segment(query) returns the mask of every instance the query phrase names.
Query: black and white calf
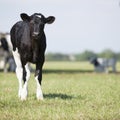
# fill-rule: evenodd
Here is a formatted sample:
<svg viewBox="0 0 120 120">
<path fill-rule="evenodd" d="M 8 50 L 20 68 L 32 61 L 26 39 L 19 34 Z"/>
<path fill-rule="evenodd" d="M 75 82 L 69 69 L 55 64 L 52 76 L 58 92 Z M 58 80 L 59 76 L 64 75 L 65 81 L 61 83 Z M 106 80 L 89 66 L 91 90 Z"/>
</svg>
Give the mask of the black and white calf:
<svg viewBox="0 0 120 120">
<path fill-rule="evenodd" d="M 44 31 L 44 28 L 46 23 L 49 24 L 53 23 L 55 19 L 55 17 L 51 16 L 47 17 L 47 18 L 43 15 L 39 13 L 36 13 L 30 16 L 29 16 L 25 13 L 20 14 L 22 21 L 17 22 L 12 28 L 10 32 L 12 45 L 13 45 L 13 54 L 16 64 L 16 73 L 19 83 L 19 89 L 18 94 L 21 100 L 26 100 L 28 92 L 27 90 L 28 82 L 30 76 L 30 72 L 28 68 L 28 62 L 36 64 L 35 76 L 36 84 L 37 82 L 37 87 L 36 96 L 38 100 L 43 100 L 43 95 L 41 87 L 42 75 L 42 67 L 45 59 L 44 56 L 45 51 L 46 47 L 46 39 Z M 22 85 L 22 81 L 23 79 L 23 83 Z"/>
<path fill-rule="evenodd" d="M 90 62 L 94 65 L 96 73 L 97 72 L 104 72 L 108 73 L 109 72 L 108 68 L 111 67 L 113 72 L 116 72 L 116 64 L 117 60 L 114 58 L 108 59 L 104 58 L 100 58 L 94 57 L 95 58 L 91 58 Z"/>
<path fill-rule="evenodd" d="M 0 69 L 3 69 L 4 71 L 5 72 L 10 71 L 14 72 L 15 70 L 15 66 L 16 68 L 14 61 L 14 60 L 12 56 L 11 47 L 12 46 L 10 40 L 10 34 L 8 33 L 0 33 Z"/>
</svg>

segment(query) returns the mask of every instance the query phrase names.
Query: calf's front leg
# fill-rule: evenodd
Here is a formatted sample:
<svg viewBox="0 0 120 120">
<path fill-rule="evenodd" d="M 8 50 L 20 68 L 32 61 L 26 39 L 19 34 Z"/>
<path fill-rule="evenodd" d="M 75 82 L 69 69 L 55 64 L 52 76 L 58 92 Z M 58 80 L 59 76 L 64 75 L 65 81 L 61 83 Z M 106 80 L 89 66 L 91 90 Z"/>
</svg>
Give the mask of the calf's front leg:
<svg viewBox="0 0 120 120">
<path fill-rule="evenodd" d="M 27 99 L 28 91 L 28 81 L 30 77 L 30 72 L 28 66 L 28 64 L 26 64 L 23 68 L 23 82 L 24 80 L 23 87 L 21 93 L 21 100 L 23 101 Z"/>
<path fill-rule="evenodd" d="M 36 69 L 35 78 L 37 86 L 36 95 L 36 96 L 38 100 L 43 100 L 43 95 L 41 87 L 42 73 L 42 69 L 40 70 L 41 69 L 37 70 Z"/>
</svg>

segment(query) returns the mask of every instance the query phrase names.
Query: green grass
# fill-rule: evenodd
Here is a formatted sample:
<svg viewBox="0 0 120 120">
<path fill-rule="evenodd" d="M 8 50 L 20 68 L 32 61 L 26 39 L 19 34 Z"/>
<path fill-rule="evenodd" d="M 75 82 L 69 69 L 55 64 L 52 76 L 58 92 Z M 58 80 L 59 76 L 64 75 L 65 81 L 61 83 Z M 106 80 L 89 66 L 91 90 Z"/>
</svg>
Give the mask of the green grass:
<svg viewBox="0 0 120 120">
<path fill-rule="evenodd" d="M 9 73 L 3 74 L 5 73 L 0 72 L 0 120 L 120 120 L 120 76 L 119 71 L 117 74 L 109 73 L 111 74 L 99 73 L 93 73 L 93 67 L 89 63 L 69 62 L 46 62 L 44 66 L 43 79 L 42 83 L 42 87 L 44 95 L 44 101 L 37 101 L 35 96 L 36 86 L 33 73 L 31 76 L 29 83 L 29 95 L 27 101 L 21 102 L 18 98 L 17 94 L 18 90 L 18 82 L 14 73 Z M 119 70 L 120 66 L 118 62 L 117 69 Z"/>
</svg>

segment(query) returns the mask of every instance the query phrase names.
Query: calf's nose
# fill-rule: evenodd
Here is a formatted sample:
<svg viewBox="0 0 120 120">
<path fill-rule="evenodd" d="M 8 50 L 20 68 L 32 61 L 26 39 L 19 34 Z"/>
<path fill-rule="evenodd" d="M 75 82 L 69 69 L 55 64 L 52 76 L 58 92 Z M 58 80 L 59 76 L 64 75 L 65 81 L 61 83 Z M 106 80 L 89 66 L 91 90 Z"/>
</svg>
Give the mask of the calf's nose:
<svg viewBox="0 0 120 120">
<path fill-rule="evenodd" d="M 37 32 L 33 32 L 33 37 L 38 36 L 39 33 Z"/>
</svg>

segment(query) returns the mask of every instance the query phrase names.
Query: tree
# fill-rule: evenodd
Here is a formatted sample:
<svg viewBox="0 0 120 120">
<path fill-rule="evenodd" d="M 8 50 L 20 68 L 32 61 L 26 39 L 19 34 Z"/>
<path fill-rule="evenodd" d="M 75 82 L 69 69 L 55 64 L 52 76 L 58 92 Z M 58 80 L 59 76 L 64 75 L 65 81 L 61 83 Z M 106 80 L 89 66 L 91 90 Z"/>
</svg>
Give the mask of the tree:
<svg viewBox="0 0 120 120">
<path fill-rule="evenodd" d="M 90 58 L 97 56 L 96 53 L 95 53 L 91 51 L 86 50 L 85 52 L 84 50 L 84 52 L 80 54 L 76 54 L 75 57 L 76 55 L 76 60 L 79 61 L 86 61 L 90 60 Z"/>
<path fill-rule="evenodd" d="M 110 49 L 105 49 L 104 51 L 97 55 L 100 57 L 104 57 L 109 59 L 110 58 L 116 57 L 116 54 Z"/>
<path fill-rule="evenodd" d="M 49 53 L 47 54 L 46 55 L 46 60 L 49 61 L 69 61 L 70 59 L 69 60 L 69 55 L 60 53 Z"/>
</svg>

